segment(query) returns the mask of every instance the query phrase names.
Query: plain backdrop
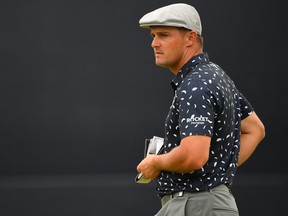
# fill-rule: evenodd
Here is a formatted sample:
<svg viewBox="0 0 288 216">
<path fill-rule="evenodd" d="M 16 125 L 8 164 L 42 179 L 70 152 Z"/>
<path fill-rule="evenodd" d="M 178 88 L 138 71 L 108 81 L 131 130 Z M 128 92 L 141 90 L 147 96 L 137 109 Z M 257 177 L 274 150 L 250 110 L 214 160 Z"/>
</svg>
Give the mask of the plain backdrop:
<svg viewBox="0 0 288 216">
<path fill-rule="evenodd" d="M 50 0 L 38 1 L 11 1 L 5 0 L 0 2 L 0 171 L 2 177 L 34 175 L 86 175 L 135 174 L 138 162 L 142 159 L 144 139 L 154 135 L 163 136 L 165 119 L 172 99 L 173 93 L 170 83 L 173 77 L 171 71 L 155 66 L 149 31 L 138 27 L 138 21 L 146 13 L 156 8 L 175 2 L 170 0 L 120 1 L 75 1 Z M 287 120 L 287 44 L 287 14 L 283 1 L 266 1 L 197 0 L 183 2 L 193 4 L 200 14 L 202 20 L 204 43 L 204 50 L 210 55 L 210 60 L 220 65 L 234 81 L 240 90 L 249 100 L 266 127 L 266 137 L 246 164 L 239 169 L 239 173 L 248 174 L 270 175 L 287 174 L 287 146 L 286 142 Z"/>
</svg>

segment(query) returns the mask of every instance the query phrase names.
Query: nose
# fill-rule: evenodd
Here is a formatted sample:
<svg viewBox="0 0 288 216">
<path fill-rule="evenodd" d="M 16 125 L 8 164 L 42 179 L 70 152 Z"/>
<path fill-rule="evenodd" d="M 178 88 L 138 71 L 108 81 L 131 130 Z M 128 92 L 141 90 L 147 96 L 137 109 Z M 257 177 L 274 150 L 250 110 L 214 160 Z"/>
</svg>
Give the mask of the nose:
<svg viewBox="0 0 288 216">
<path fill-rule="evenodd" d="M 154 37 L 151 43 L 151 46 L 152 48 L 159 47 L 159 41 L 155 38 L 157 37 Z"/>
</svg>

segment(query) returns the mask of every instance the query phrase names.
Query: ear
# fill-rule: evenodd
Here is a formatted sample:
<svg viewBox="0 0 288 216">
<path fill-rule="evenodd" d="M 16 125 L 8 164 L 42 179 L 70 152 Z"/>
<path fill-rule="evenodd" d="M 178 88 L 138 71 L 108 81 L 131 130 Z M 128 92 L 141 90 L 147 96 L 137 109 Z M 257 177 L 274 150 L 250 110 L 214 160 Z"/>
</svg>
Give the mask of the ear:
<svg viewBox="0 0 288 216">
<path fill-rule="evenodd" d="M 197 39 L 197 33 L 194 31 L 191 31 L 187 32 L 186 38 L 187 42 L 187 46 L 191 46 L 195 44 Z"/>
</svg>

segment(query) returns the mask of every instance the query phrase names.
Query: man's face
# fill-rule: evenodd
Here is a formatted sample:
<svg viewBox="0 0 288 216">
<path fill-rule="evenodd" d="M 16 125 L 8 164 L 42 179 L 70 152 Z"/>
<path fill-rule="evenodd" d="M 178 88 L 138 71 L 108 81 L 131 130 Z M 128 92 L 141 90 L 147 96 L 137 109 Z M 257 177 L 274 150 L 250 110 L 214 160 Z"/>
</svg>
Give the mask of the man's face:
<svg viewBox="0 0 288 216">
<path fill-rule="evenodd" d="M 154 26 L 156 27 L 151 27 L 151 35 L 153 39 L 151 45 L 154 50 L 155 57 L 155 61 L 156 65 L 163 67 L 168 68 L 172 71 L 176 69 L 177 70 L 182 63 L 183 58 L 185 55 L 186 46 L 185 33 L 184 31 L 179 29 L 179 28 L 174 27 Z"/>
</svg>

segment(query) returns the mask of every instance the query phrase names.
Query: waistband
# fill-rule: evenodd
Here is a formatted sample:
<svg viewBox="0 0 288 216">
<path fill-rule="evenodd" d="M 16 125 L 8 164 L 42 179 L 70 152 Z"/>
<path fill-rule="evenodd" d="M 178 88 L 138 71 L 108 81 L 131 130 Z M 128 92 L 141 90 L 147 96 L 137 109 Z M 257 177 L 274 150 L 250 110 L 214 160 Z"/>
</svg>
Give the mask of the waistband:
<svg viewBox="0 0 288 216">
<path fill-rule="evenodd" d="M 231 193 L 231 191 L 229 187 L 224 184 L 220 184 L 220 185 L 214 187 L 206 190 L 204 191 L 196 192 L 180 191 L 170 194 L 162 196 L 161 200 L 162 206 L 167 203 L 170 199 L 177 197 L 188 196 L 190 196 L 196 193 L 206 192 L 221 191 L 225 191 Z"/>
</svg>

